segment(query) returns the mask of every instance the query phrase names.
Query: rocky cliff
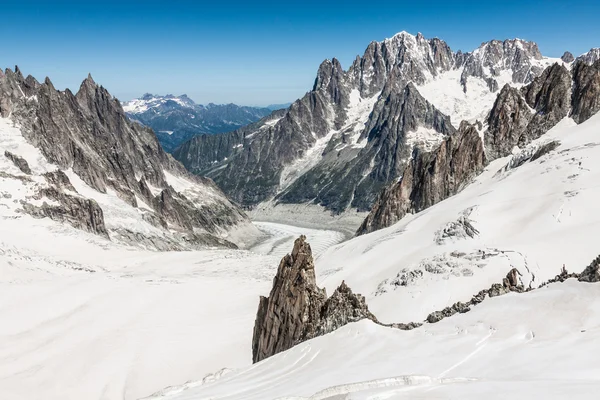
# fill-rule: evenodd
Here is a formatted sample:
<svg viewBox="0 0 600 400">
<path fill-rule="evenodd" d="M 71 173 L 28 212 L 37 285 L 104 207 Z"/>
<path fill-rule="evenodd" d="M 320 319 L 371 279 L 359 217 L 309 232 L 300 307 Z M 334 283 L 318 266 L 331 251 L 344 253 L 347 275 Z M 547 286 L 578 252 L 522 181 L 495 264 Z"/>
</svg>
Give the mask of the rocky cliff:
<svg viewBox="0 0 600 400">
<path fill-rule="evenodd" d="M 34 181 L 34 196 L 43 201 L 47 199 L 56 205 L 34 205 L 25 198 L 23 210 L 39 217 L 43 216 L 69 223 L 76 227 L 106 236 L 128 238 L 131 243 L 146 242 L 153 248 L 159 242 L 167 248 L 178 248 L 193 244 L 228 244 L 223 240 L 233 228 L 249 225 L 246 215 L 224 196 L 211 180 L 190 175 L 182 166 L 163 151 L 152 131 L 128 120 L 119 102 L 89 76 L 75 95 L 69 90 L 57 91 L 48 77 L 42 84 L 30 76 L 25 79 L 17 67 L 14 71 L 8 70 L 0 76 L 0 115 L 11 122 L 21 138 L 39 151 L 41 159 L 30 159 L 24 151 L 21 155 L 17 138 L 8 136 L 4 141 L 7 157 L 19 165 L 22 172 L 28 162 L 38 164 L 36 175 L 52 172 L 61 176 L 61 180 L 49 179 L 42 185 Z M 133 220 L 126 224 L 115 220 L 126 210 Z"/>
<path fill-rule="evenodd" d="M 463 123 L 459 132 L 446 138 L 440 147 L 429 153 L 421 153 L 413 157 L 402 178 L 382 191 L 369 214 L 356 234 L 368 233 L 392 225 L 408 213 L 418 212 L 458 192 L 474 177 L 482 171 L 487 162 L 499 157 L 510 155 L 515 146 L 522 148 L 548 131 L 564 118 L 570 116 L 578 123 L 583 122 L 599 110 L 600 92 L 600 60 L 591 65 L 577 60 L 571 72 L 563 65 L 555 64 L 547 68 L 529 84 L 519 89 L 506 85 L 502 88 L 487 118 L 487 129 L 483 134 L 484 147 L 474 126 Z"/>
<path fill-rule="evenodd" d="M 357 235 L 365 234 L 391 225 L 398 221 L 408 213 L 414 213 L 429 207 L 461 190 L 484 168 L 486 161 L 483 145 L 476 127 L 464 122 L 456 134 L 448 136 L 437 149 L 430 152 L 419 152 L 412 158 L 401 179 L 396 183 L 384 189 L 379 195 L 372 209 L 358 230 Z"/>
<path fill-rule="evenodd" d="M 295 241 L 293 251 L 282 259 L 277 271 L 269 297 L 267 298 L 261 296 L 255 323 L 252 344 L 253 362 L 258 362 L 273 355 L 286 350 L 301 342 L 326 334 L 346 324 L 366 318 L 375 320 L 374 316 L 370 313 L 363 297 L 355 293 L 343 282 L 328 299 L 325 291 L 317 286 L 311 249 L 304 235 Z"/>
<path fill-rule="evenodd" d="M 470 94 L 484 91 L 488 99 L 506 83 L 522 85 L 531 83 L 552 61 L 542 56 L 536 44 L 518 39 L 483 43 L 479 48 L 469 53 L 453 52 L 444 41 L 402 32 L 391 38 L 369 44 L 362 57 L 358 57 L 346 71 L 335 58 L 320 65 L 312 90 L 278 115 L 266 118 L 251 126 L 228 134 L 221 138 L 197 137 L 184 144 L 173 153 L 192 172 L 210 176 L 232 198 L 248 207 L 273 198 L 278 203 L 313 203 L 337 213 L 350 209 L 369 211 L 381 189 L 402 176 L 414 149 L 430 150 L 456 131 L 460 118 L 453 127 L 450 119 L 456 108 L 488 110 L 478 100 L 482 95 Z M 466 93 L 471 104 L 450 106 Z M 450 96 L 441 89 L 456 85 Z"/>
</svg>

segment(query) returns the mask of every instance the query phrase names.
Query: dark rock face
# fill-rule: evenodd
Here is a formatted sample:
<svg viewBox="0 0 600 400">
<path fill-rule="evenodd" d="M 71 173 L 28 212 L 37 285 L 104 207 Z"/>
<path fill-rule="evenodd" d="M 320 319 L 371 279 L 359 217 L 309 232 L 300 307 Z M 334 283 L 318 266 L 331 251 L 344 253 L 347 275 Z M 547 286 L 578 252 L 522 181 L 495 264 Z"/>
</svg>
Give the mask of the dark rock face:
<svg viewBox="0 0 600 400">
<path fill-rule="evenodd" d="M 600 255 L 581 273 L 579 277 L 579 281 L 586 282 L 600 282 Z"/>
<path fill-rule="evenodd" d="M 522 88 L 522 93 L 529 106 L 536 111 L 528 126 L 526 139 L 521 138 L 518 144 L 521 147 L 544 134 L 557 124 L 557 123 L 568 115 L 571 105 L 571 77 L 569 72 L 563 65 L 555 64 L 548 68 L 539 76 L 534 79 L 532 83 Z"/>
<path fill-rule="evenodd" d="M 44 194 L 60 203 L 66 210 L 42 211 L 29 207 L 36 214 L 69 221 L 81 217 L 80 227 L 104 235 L 106 231 L 98 221 L 103 213 L 98 213 L 99 204 L 65 193 L 55 193 L 66 190 L 76 192 L 63 171 L 71 168 L 87 185 L 101 193 L 111 190 L 132 207 L 138 207 L 136 197 L 145 200 L 150 207 L 157 205 L 152 211 L 155 220 L 176 221 L 159 202 L 155 202 L 148 184 L 158 189 L 174 192 L 167 179 L 167 175 L 185 179 L 196 188 L 197 197 L 189 200 L 181 194 L 173 195 L 173 206 L 183 210 L 173 228 L 191 231 L 197 229 L 212 235 L 221 234 L 237 224 L 248 223 L 247 215 L 225 198 L 211 180 L 188 174 L 182 166 L 163 151 L 152 131 L 128 120 L 119 102 L 89 76 L 83 82 L 76 95 L 67 90 L 63 92 L 55 90 L 49 78 L 40 84 L 31 76 L 24 78 L 18 69 L 14 72 L 8 69 L 0 79 L 0 114 L 11 118 L 20 125 L 22 134 L 29 143 L 39 149 L 48 162 L 55 164 L 59 170 L 46 177 L 51 189 Z M 13 157 L 15 162 L 27 170 L 26 161 Z M 208 204 L 202 191 L 211 193 L 211 200 Z M 140 184 L 140 180 L 144 180 L 145 186 Z"/>
<path fill-rule="evenodd" d="M 16 167 L 20 169 L 23 173 L 30 175 L 31 174 L 31 170 L 29 166 L 29 165 L 25 159 L 12 153 L 8 151 L 5 151 L 4 155 L 15 164 Z"/>
<path fill-rule="evenodd" d="M 571 77 L 566 67 L 555 64 L 548 68 L 530 84 L 524 87 L 520 91 L 507 85 L 501 91 L 488 118 L 489 129 L 485 134 L 486 150 L 488 157 L 492 159 L 505 156 L 510 154 L 514 146 L 522 147 L 541 136 L 554 126 L 562 119 L 568 115 L 571 104 L 570 96 L 571 88 Z M 530 108 L 536 110 L 535 114 L 531 113 Z"/>
<path fill-rule="evenodd" d="M 437 149 L 431 152 L 421 152 L 414 157 L 406 169 L 401 180 L 382 191 L 373 208 L 357 232 L 358 235 L 368 233 L 391 225 L 398 221 L 408 213 L 418 212 L 462 190 L 477 174 L 483 170 L 486 160 L 482 143 L 476 127 L 464 123 L 458 133 L 448 136 Z"/>
<path fill-rule="evenodd" d="M 577 123 L 581 123 L 585 121 L 600 110 L 600 60 L 596 60 L 591 66 L 583 62 L 577 62 L 573 69 L 573 80 L 574 84 L 572 98 L 572 109 L 571 116 Z"/>
<path fill-rule="evenodd" d="M 362 135 L 367 144 L 351 159 L 343 162 L 344 152 L 335 151 L 335 145 L 325 149 L 322 155 L 324 162 L 301 176 L 280 194 L 276 199 L 282 203 L 301 203 L 313 201 L 336 212 L 341 212 L 348 208 L 355 208 L 361 211 L 368 211 L 382 187 L 397 177 L 404 169 L 411 154 L 412 147 L 407 144 L 407 137 L 421 126 L 439 132 L 441 138 L 456 131 L 449 119 L 423 98 L 413 84 L 409 83 L 401 90 L 386 88 L 375 105 Z"/>
<path fill-rule="evenodd" d="M 35 217 L 41 218 L 46 217 L 58 222 L 67 223 L 76 228 L 108 238 L 108 232 L 105 226 L 103 212 L 101 208 L 95 200 L 72 195 L 64 192 L 57 186 L 53 186 L 40 190 L 39 198 L 45 197 L 60 203 L 57 205 L 53 204 L 49 204 L 45 202 L 40 206 L 35 206 L 28 203 L 23 203 L 23 209 L 28 213 Z"/>
<path fill-rule="evenodd" d="M 571 52 L 567 51 L 561 56 L 561 60 L 566 63 L 570 63 L 576 60 L 575 59 L 575 58 Z"/>
<path fill-rule="evenodd" d="M 343 281 L 328 300 L 325 291 L 317 286 L 311 249 L 303 235 L 295 241 L 293 251 L 282 259 L 273 282 L 273 287 L 268 298 L 261 296 L 253 333 L 253 362 L 257 362 L 290 348 L 297 344 L 309 339 L 326 334 L 346 324 L 366 318 L 376 320 L 374 316 L 370 313 L 363 297 L 352 292 Z"/>
<path fill-rule="evenodd" d="M 151 128 L 155 131 L 159 141 L 165 151 L 171 152 L 184 142 L 198 135 L 204 134 L 213 135 L 231 131 L 255 122 L 272 113 L 272 108 L 239 106 L 234 104 L 227 104 L 219 105 L 213 104 L 203 105 L 197 104 L 186 95 L 178 96 L 167 95 L 163 96 L 145 94 L 142 98 L 123 103 L 123 107 L 129 118 Z"/>
</svg>

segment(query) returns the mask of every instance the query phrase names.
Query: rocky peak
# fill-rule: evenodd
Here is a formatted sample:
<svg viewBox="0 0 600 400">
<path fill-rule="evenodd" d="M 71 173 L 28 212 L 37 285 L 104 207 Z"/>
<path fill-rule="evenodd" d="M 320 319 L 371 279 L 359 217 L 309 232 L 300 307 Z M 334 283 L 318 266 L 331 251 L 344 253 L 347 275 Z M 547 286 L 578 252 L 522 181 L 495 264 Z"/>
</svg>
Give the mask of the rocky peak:
<svg viewBox="0 0 600 400">
<path fill-rule="evenodd" d="M 348 72 L 363 97 L 369 97 L 382 90 L 387 81 L 391 79 L 399 79 L 405 82 L 412 81 L 418 84 L 422 84 L 444 71 L 450 70 L 454 64 L 454 55 L 448 45 L 440 39 L 427 39 L 420 33 L 415 36 L 405 32 L 401 32 L 381 42 L 371 42 L 365 51 L 364 55 L 355 61 Z"/>
<path fill-rule="evenodd" d="M 594 63 L 598 60 L 600 59 L 600 48 L 592 48 L 592 49 L 576 58 L 576 61 L 581 61 L 589 65 L 593 64 Z"/>
<path fill-rule="evenodd" d="M 335 57 L 331 60 L 326 60 L 320 65 L 314 85 L 313 91 L 322 91 L 327 94 L 333 103 L 338 105 L 344 103 L 346 104 L 348 100 L 347 97 L 348 95 L 345 83 L 345 73 L 339 61 Z"/>
<path fill-rule="evenodd" d="M 181 236 L 197 237 L 197 232 L 220 236 L 239 223 L 248 223 L 247 217 L 222 194 L 210 180 L 191 176 L 161 149 L 154 133 L 150 130 L 128 121 L 119 103 L 102 86 L 98 86 L 89 75 L 82 83 L 80 89 L 75 96 L 69 90 L 57 91 L 48 78 L 40 85 L 32 78 L 23 79 L 22 75 L 8 71 L 0 80 L 0 114 L 13 120 L 25 140 L 38 149 L 45 162 L 58 169 L 58 174 L 70 169 L 86 185 L 104 195 L 115 195 L 124 202 L 123 207 L 138 208 L 138 199 L 145 199 L 146 206 L 131 212 L 147 223 L 164 230 L 160 234 L 152 227 L 142 228 L 144 232 L 125 232 L 128 228 L 110 226 L 111 214 L 102 212 L 102 206 L 81 196 L 63 192 L 66 187 L 52 184 L 48 188 L 34 189 L 42 199 L 46 197 L 60 204 L 44 207 L 30 206 L 24 210 L 34 215 L 52 218 L 106 236 L 136 235 L 136 242 L 148 239 L 152 246 L 166 246 L 171 249 L 182 248 L 199 242 L 187 242 Z M 169 207 L 164 207 L 164 202 L 148 198 L 148 190 L 139 184 L 141 178 L 158 189 L 169 192 Z M 186 192 L 189 198 L 171 188 L 166 174 L 188 181 L 191 192 Z M 26 161 L 25 155 L 15 154 L 13 158 L 23 167 Z M 152 235 L 159 235 L 162 241 L 143 237 L 148 231 Z M 215 236 L 206 240 L 212 243 L 222 241 Z M 181 232 L 179 237 L 171 236 L 173 231 Z M 104 220 L 108 218 L 107 227 L 104 229 Z"/>
<path fill-rule="evenodd" d="M 570 63 L 574 61 L 575 59 L 575 58 L 571 52 L 567 51 L 566 50 L 562 56 L 561 55 L 561 60 L 566 63 Z"/>
<path fill-rule="evenodd" d="M 581 273 L 579 277 L 579 281 L 586 282 L 600 282 L 600 256 L 593 260 L 591 264 Z"/>
<path fill-rule="evenodd" d="M 513 147 L 517 146 L 522 148 L 542 135 L 568 115 L 571 107 L 571 76 L 569 72 L 563 65 L 553 64 L 537 77 L 528 85 L 520 89 L 505 85 L 500 92 L 488 117 L 487 123 L 489 128 L 484 135 L 487 156 L 490 160 L 511 154 Z M 530 112 L 533 108 L 535 113 Z"/>
<path fill-rule="evenodd" d="M 573 84 L 571 117 L 578 123 L 584 122 L 597 112 L 600 111 L 600 58 L 591 64 L 587 64 L 587 62 L 580 60 L 576 62 L 573 68 Z"/>
<path fill-rule="evenodd" d="M 344 281 L 336 290 L 331 298 L 327 299 L 326 290 L 317 287 L 311 248 L 303 234 L 295 241 L 292 253 L 283 257 L 277 271 L 269 297 L 261 297 L 255 323 L 252 344 L 253 362 L 258 362 L 273 355 L 286 350 L 301 342 L 330 332 L 346 324 L 366 318 L 376 319 L 368 310 L 363 296 L 354 294 Z"/>
<path fill-rule="evenodd" d="M 510 71 L 511 75 L 511 83 L 515 83 L 526 84 L 530 82 L 543 71 L 544 67 L 538 62 L 544 59 L 536 43 L 518 39 L 512 39 L 503 41 L 495 40 L 485 42 L 478 48 L 472 52 L 465 55 L 463 64 L 464 68 L 461 78 L 461 82 L 465 91 L 468 90 L 467 83 L 467 77 L 477 77 L 483 79 L 487 84 L 490 91 L 494 92 L 500 89 L 501 84 L 497 81 L 503 71 Z"/>
<path fill-rule="evenodd" d="M 400 180 L 384 189 L 379 195 L 372 209 L 358 230 L 357 235 L 364 234 L 390 226 L 400 220 L 408 213 L 418 212 L 435 204 L 460 191 L 478 174 L 482 171 L 487 162 L 480 137 L 476 127 L 467 123 L 462 123 L 458 132 L 447 136 L 438 147 L 430 152 L 419 152 L 412 158 Z"/>
</svg>

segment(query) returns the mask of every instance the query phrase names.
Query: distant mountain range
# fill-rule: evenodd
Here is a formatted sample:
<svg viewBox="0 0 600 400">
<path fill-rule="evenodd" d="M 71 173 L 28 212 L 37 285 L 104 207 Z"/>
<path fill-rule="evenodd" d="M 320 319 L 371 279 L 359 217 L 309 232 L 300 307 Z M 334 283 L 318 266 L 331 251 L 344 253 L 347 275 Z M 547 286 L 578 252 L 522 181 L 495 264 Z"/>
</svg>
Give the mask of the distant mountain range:
<svg viewBox="0 0 600 400">
<path fill-rule="evenodd" d="M 217 134 L 231 131 L 259 120 L 268 115 L 274 110 L 287 107 L 289 105 L 272 105 L 265 107 L 240 106 L 233 104 L 218 105 L 211 103 L 207 105 L 197 104 L 185 94 L 180 96 L 168 95 L 164 96 L 145 94 L 141 98 L 122 103 L 123 107 L 129 118 L 153 129 L 165 151 L 171 152 L 182 143 L 199 134 Z"/>
<path fill-rule="evenodd" d="M 519 39 L 487 41 L 471 52 L 454 51 L 442 40 L 402 32 L 381 42 L 371 42 L 362 57 L 357 57 L 346 71 L 335 58 L 321 63 L 313 89 L 285 110 L 279 110 L 256 123 L 218 137 L 200 135 L 181 145 L 172 155 L 194 173 L 210 177 L 236 202 L 251 207 L 264 202 L 291 204 L 317 204 L 338 214 L 349 210 L 370 211 L 383 188 L 398 181 L 421 154 L 429 153 L 433 158 L 441 145 L 454 151 L 459 147 L 469 156 L 466 143 L 476 145 L 479 137 L 485 137 L 486 159 L 468 164 L 476 170 L 464 174 L 464 180 L 476 175 L 486 161 L 505 155 L 516 145 L 524 146 L 550 128 L 558 119 L 535 99 L 546 87 L 556 89 L 556 98 L 564 99 L 570 91 L 571 72 L 579 63 L 590 64 L 600 58 L 600 52 L 597 48 L 576 58 L 568 52 L 560 58 L 544 57 L 535 43 Z M 503 102 L 520 98 L 519 88 L 529 91 L 527 105 L 520 105 L 522 124 L 532 124 L 531 132 L 521 135 L 519 140 L 504 140 L 496 130 L 507 125 L 506 119 L 513 118 L 510 107 L 500 113 Z M 566 99 L 556 115 L 563 117 L 570 112 Z M 423 160 L 422 165 L 413 165 L 415 177 L 429 164 Z M 540 115 L 533 119 L 531 109 Z M 438 198 L 446 198 L 451 189 Z M 464 185 L 455 184 L 457 190 Z"/>
</svg>

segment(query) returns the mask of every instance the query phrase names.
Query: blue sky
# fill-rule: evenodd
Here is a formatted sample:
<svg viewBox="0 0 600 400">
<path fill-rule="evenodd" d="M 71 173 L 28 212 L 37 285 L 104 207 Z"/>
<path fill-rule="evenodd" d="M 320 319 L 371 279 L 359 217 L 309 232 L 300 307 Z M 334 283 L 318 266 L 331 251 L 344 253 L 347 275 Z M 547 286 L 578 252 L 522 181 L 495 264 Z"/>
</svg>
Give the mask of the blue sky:
<svg viewBox="0 0 600 400">
<path fill-rule="evenodd" d="M 421 32 L 427 37 L 441 37 L 454 49 L 473 50 L 483 41 L 519 37 L 537 42 L 545 56 L 560 56 L 566 49 L 577 55 L 600 45 L 600 2 L 583 0 L 572 6 L 566 1 L 401 1 L 285 1 L 189 1 L 185 0 L 147 1 L 39 1 L 17 0 L 0 4 L 0 65 L 4 68 L 19 65 L 22 71 L 41 80 L 48 75 L 57 87 L 76 89 L 88 72 L 120 100 L 127 100 L 147 92 L 180 94 L 185 93 L 198 102 L 262 105 L 292 101 L 310 89 L 320 62 L 336 56 L 346 69 L 356 55 L 361 55 L 370 41 L 383 39 L 403 30 L 413 33 Z"/>
</svg>

